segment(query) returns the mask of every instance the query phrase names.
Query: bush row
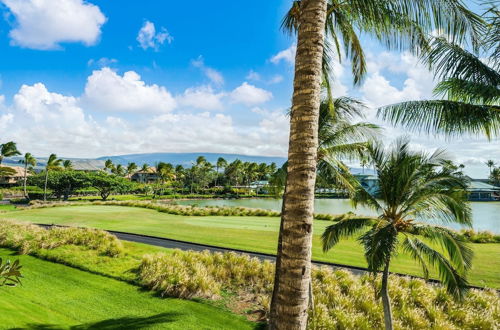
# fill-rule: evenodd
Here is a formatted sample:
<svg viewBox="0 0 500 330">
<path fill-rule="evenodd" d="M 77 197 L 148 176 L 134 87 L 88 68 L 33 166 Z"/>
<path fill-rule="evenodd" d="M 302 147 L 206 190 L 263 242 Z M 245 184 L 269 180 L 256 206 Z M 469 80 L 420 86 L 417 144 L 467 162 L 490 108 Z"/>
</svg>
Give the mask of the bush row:
<svg viewBox="0 0 500 330">
<path fill-rule="evenodd" d="M 493 232 L 487 231 L 479 231 L 477 232 L 471 229 L 467 230 L 461 230 L 460 233 L 464 238 L 474 243 L 500 243 L 500 235 L 492 233 Z"/>
<path fill-rule="evenodd" d="M 20 223 L 7 220 L 0 220 L 0 246 L 6 247 L 14 249 L 23 254 L 36 254 L 37 250 L 42 249 L 53 249 L 65 245 L 83 246 L 89 249 L 96 250 L 107 256 L 116 256 L 122 252 L 123 248 L 122 243 L 113 235 L 101 230 L 83 228 L 59 227 L 54 227 L 50 229 L 45 229 L 36 225 Z"/>
<path fill-rule="evenodd" d="M 273 264 L 245 256 L 232 253 L 185 252 L 177 251 L 170 255 L 162 254 L 145 255 L 140 266 L 139 277 L 141 284 L 163 295 L 184 298 L 203 298 L 216 299 L 224 292 L 232 293 L 239 299 L 252 300 L 254 311 L 268 311 L 274 278 L 274 268 Z M 423 280 L 396 276 L 390 276 L 390 290 L 396 329 L 494 329 L 500 323 L 500 299 L 496 291 L 492 290 L 487 291 L 471 290 L 463 302 L 457 302 L 441 287 L 425 283 Z M 310 312 L 310 329 L 376 329 L 383 328 L 383 314 L 381 302 L 376 300 L 375 296 L 380 287 L 380 280 L 367 275 L 359 277 L 345 270 L 334 271 L 329 268 L 313 268 L 312 274 L 313 280 L 314 304 Z"/>
</svg>

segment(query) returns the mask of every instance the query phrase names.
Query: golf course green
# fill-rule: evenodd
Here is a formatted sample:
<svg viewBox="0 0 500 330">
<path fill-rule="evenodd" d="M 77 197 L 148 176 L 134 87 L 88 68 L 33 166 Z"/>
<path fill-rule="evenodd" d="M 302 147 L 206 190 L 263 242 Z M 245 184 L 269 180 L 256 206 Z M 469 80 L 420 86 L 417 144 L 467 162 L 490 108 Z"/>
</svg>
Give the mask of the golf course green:
<svg viewBox="0 0 500 330">
<path fill-rule="evenodd" d="M 259 252 L 275 253 L 280 219 L 271 217 L 254 217 L 194 216 L 183 216 L 166 214 L 153 210 L 134 207 L 85 205 L 8 211 L 0 214 L 0 218 L 37 223 L 53 224 L 90 227 L 156 236 Z M 472 244 L 475 254 L 474 262 L 469 278 L 472 285 L 500 288 L 500 244 Z M 320 235 L 331 222 L 316 220 L 314 225 L 313 260 L 327 261 L 349 265 L 365 267 L 364 255 L 361 248 L 355 239 L 341 241 L 330 253 L 322 253 L 320 242 Z M 420 276 L 422 272 L 417 263 L 401 253 L 392 264 L 390 271 Z"/>
</svg>

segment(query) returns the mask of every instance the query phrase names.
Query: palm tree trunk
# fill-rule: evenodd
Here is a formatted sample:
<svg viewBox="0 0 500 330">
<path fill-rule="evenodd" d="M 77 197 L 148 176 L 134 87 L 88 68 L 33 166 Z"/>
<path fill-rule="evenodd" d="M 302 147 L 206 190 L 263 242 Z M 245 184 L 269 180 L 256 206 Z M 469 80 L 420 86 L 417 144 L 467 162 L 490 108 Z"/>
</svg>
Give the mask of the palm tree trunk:
<svg viewBox="0 0 500 330">
<path fill-rule="evenodd" d="M 270 329 L 306 329 L 309 301 L 309 286 L 311 278 L 311 253 L 314 204 L 314 192 L 316 177 L 318 138 L 318 126 L 322 70 L 322 61 L 327 4 L 327 0 L 303 0 L 301 6 L 300 25 L 298 31 L 298 36 L 291 118 L 289 149 L 288 154 L 288 171 L 282 217 L 282 231 L 278 245 L 278 257 L 276 265 L 276 280 L 273 296 L 270 324 Z"/>
<path fill-rule="evenodd" d="M 385 329 L 387 330 L 391 330 L 393 329 L 392 318 L 392 313 L 390 299 L 388 291 L 389 264 L 389 260 L 387 262 L 384 269 L 382 277 L 381 294 L 382 301 L 383 305 L 384 318 L 385 324 Z"/>
<path fill-rule="evenodd" d="M 46 173 L 44 188 L 44 203 L 46 200 L 47 191 L 48 175 L 48 170 L 47 168 Z"/>
<path fill-rule="evenodd" d="M 24 173 L 24 196 L 27 200 L 28 199 L 27 190 L 27 162 L 25 162 Z"/>
</svg>

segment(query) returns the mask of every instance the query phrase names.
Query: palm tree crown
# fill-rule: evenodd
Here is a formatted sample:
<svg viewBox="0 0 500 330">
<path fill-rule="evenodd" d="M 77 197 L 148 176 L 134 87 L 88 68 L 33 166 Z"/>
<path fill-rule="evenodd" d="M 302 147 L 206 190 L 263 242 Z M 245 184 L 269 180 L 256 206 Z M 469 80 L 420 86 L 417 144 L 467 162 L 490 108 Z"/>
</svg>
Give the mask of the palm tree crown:
<svg viewBox="0 0 500 330">
<path fill-rule="evenodd" d="M 379 116 L 396 125 L 400 125 L 409 129 L 423 131 L 429 133 L 440 133 L 448 135 L 463 134 L 483 134 L 490 139 L 500 135 L 500 56 L 493 54 L 486 63 L 477 55 L 442 37 L 434 38 L 429 50 L 422 59 L 434 69 L 437 77 L 441 79 L 434 91 L 436 95 L 445 99 L 437 100 L 410 101 L 384 107 L 379 110 Z M 500 31 L 500 12 L 496 11 L 494 18 L 490 19 L 492 26 L 483 37 L 484 44 L 488 44 L 488 40 L 495 37 L 489 34 Z M 492 51 L 498 52 L 498 47 Z"/>
<path fill-rule="evenodd" d="M 374 272 L 384 269 L 383 281 L 387 279 L 390 260 L 398 253 L 398 246 L 421 264 L 425 278 L 429 276 L 429 265 L 437 268 L 440 278 L 450 292 L 457 297 L 462 297 L 468 286 L 465 273 L 470 269 L 473 253 L 463 238 L 454 231 L 442 226 L 437 226 L 418 220 L 427 219 L 444 223 L 457 223 L 471 227 L 471 209 L 466 201 L 467 178 L 443 165 L 445 161 L 443 152 L 438 151 L 431 155 L 409 151 L 409 140 L 401 139 L 391 151 L 385 151 L 381 144 L 373 144 L 368 148 L 378 175 L 378 191 L 375 197 L 371 195 L 360 185 L 353 198 L 354 205 L 360 204 L 371 208 L 380 214 L 377 218 L 369 217 L 344 216 L 336 223 L 326 228 L 322 238 L 324 252 L 337 244 L 340 238 L 360 233 L 358 240 L 363 245 L 369 269 Z M 389 308 L 388 299 L 384 303 L 384 309 Z M 446 250 L 446 255 L 440 251 Z"/>
<path fill-rule="evenodd" d="M 17 148 L 17 146 L 15 142 L 11 141 L 3 144 L 0 144 L 0 165 L 5 157 L 10 157 L 14 156 L 21 155 L 21 154 Z"/>
</svg>

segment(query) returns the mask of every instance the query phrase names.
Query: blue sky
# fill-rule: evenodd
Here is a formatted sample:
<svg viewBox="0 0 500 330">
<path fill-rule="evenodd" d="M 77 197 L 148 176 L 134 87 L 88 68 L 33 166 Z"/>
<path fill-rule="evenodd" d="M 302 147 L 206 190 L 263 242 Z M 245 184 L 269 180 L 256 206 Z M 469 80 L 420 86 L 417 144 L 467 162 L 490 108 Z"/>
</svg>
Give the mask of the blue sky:
<svg viewBox="0 0 500 330">
<path fill-rule="evenodd" d="M 42 156 L 54 152 L 67 157 L 94 157 L 127 153 L 150 152 L 218 152 L 281 156 L 287 154 L 288 120 L 285 114 L 290 102 L 292 87 L 294 38 L 280 31 L 281 20 L 291 0 L 217 1 L 183 1 L 25 0 L 0 0 L 0 51 L 2 55 L 0 66 L 0 138 L 18 141 L 20 149 Z M 335 65 L 336 83 L 334 87 L 336 95 L 351 95 L 362 99 L 371 108 L 367 112 L 368 120 L 376 121 L 373 109 L 384 104 L 432 97 L 433 77 L 411 54 L 388 52 L 372 40 L 364 40 L 369 60 L 369 71 L 365 84 L 353 89 L 347 63 Z M 447 147 L 455 160 L 466 163 L 473 175 L 488 172 L 479 164 L 487 158 L 500 159 L 497 140 L 490 144 L 482 139 L 466 137 L 449 141 L 423 136 L 413 136 L 415 147 L 431 150 L 438 147 Z M 406 133 L 382 123 L 386 128 L 385 139 L 389 140 Z"/>
</svg>

